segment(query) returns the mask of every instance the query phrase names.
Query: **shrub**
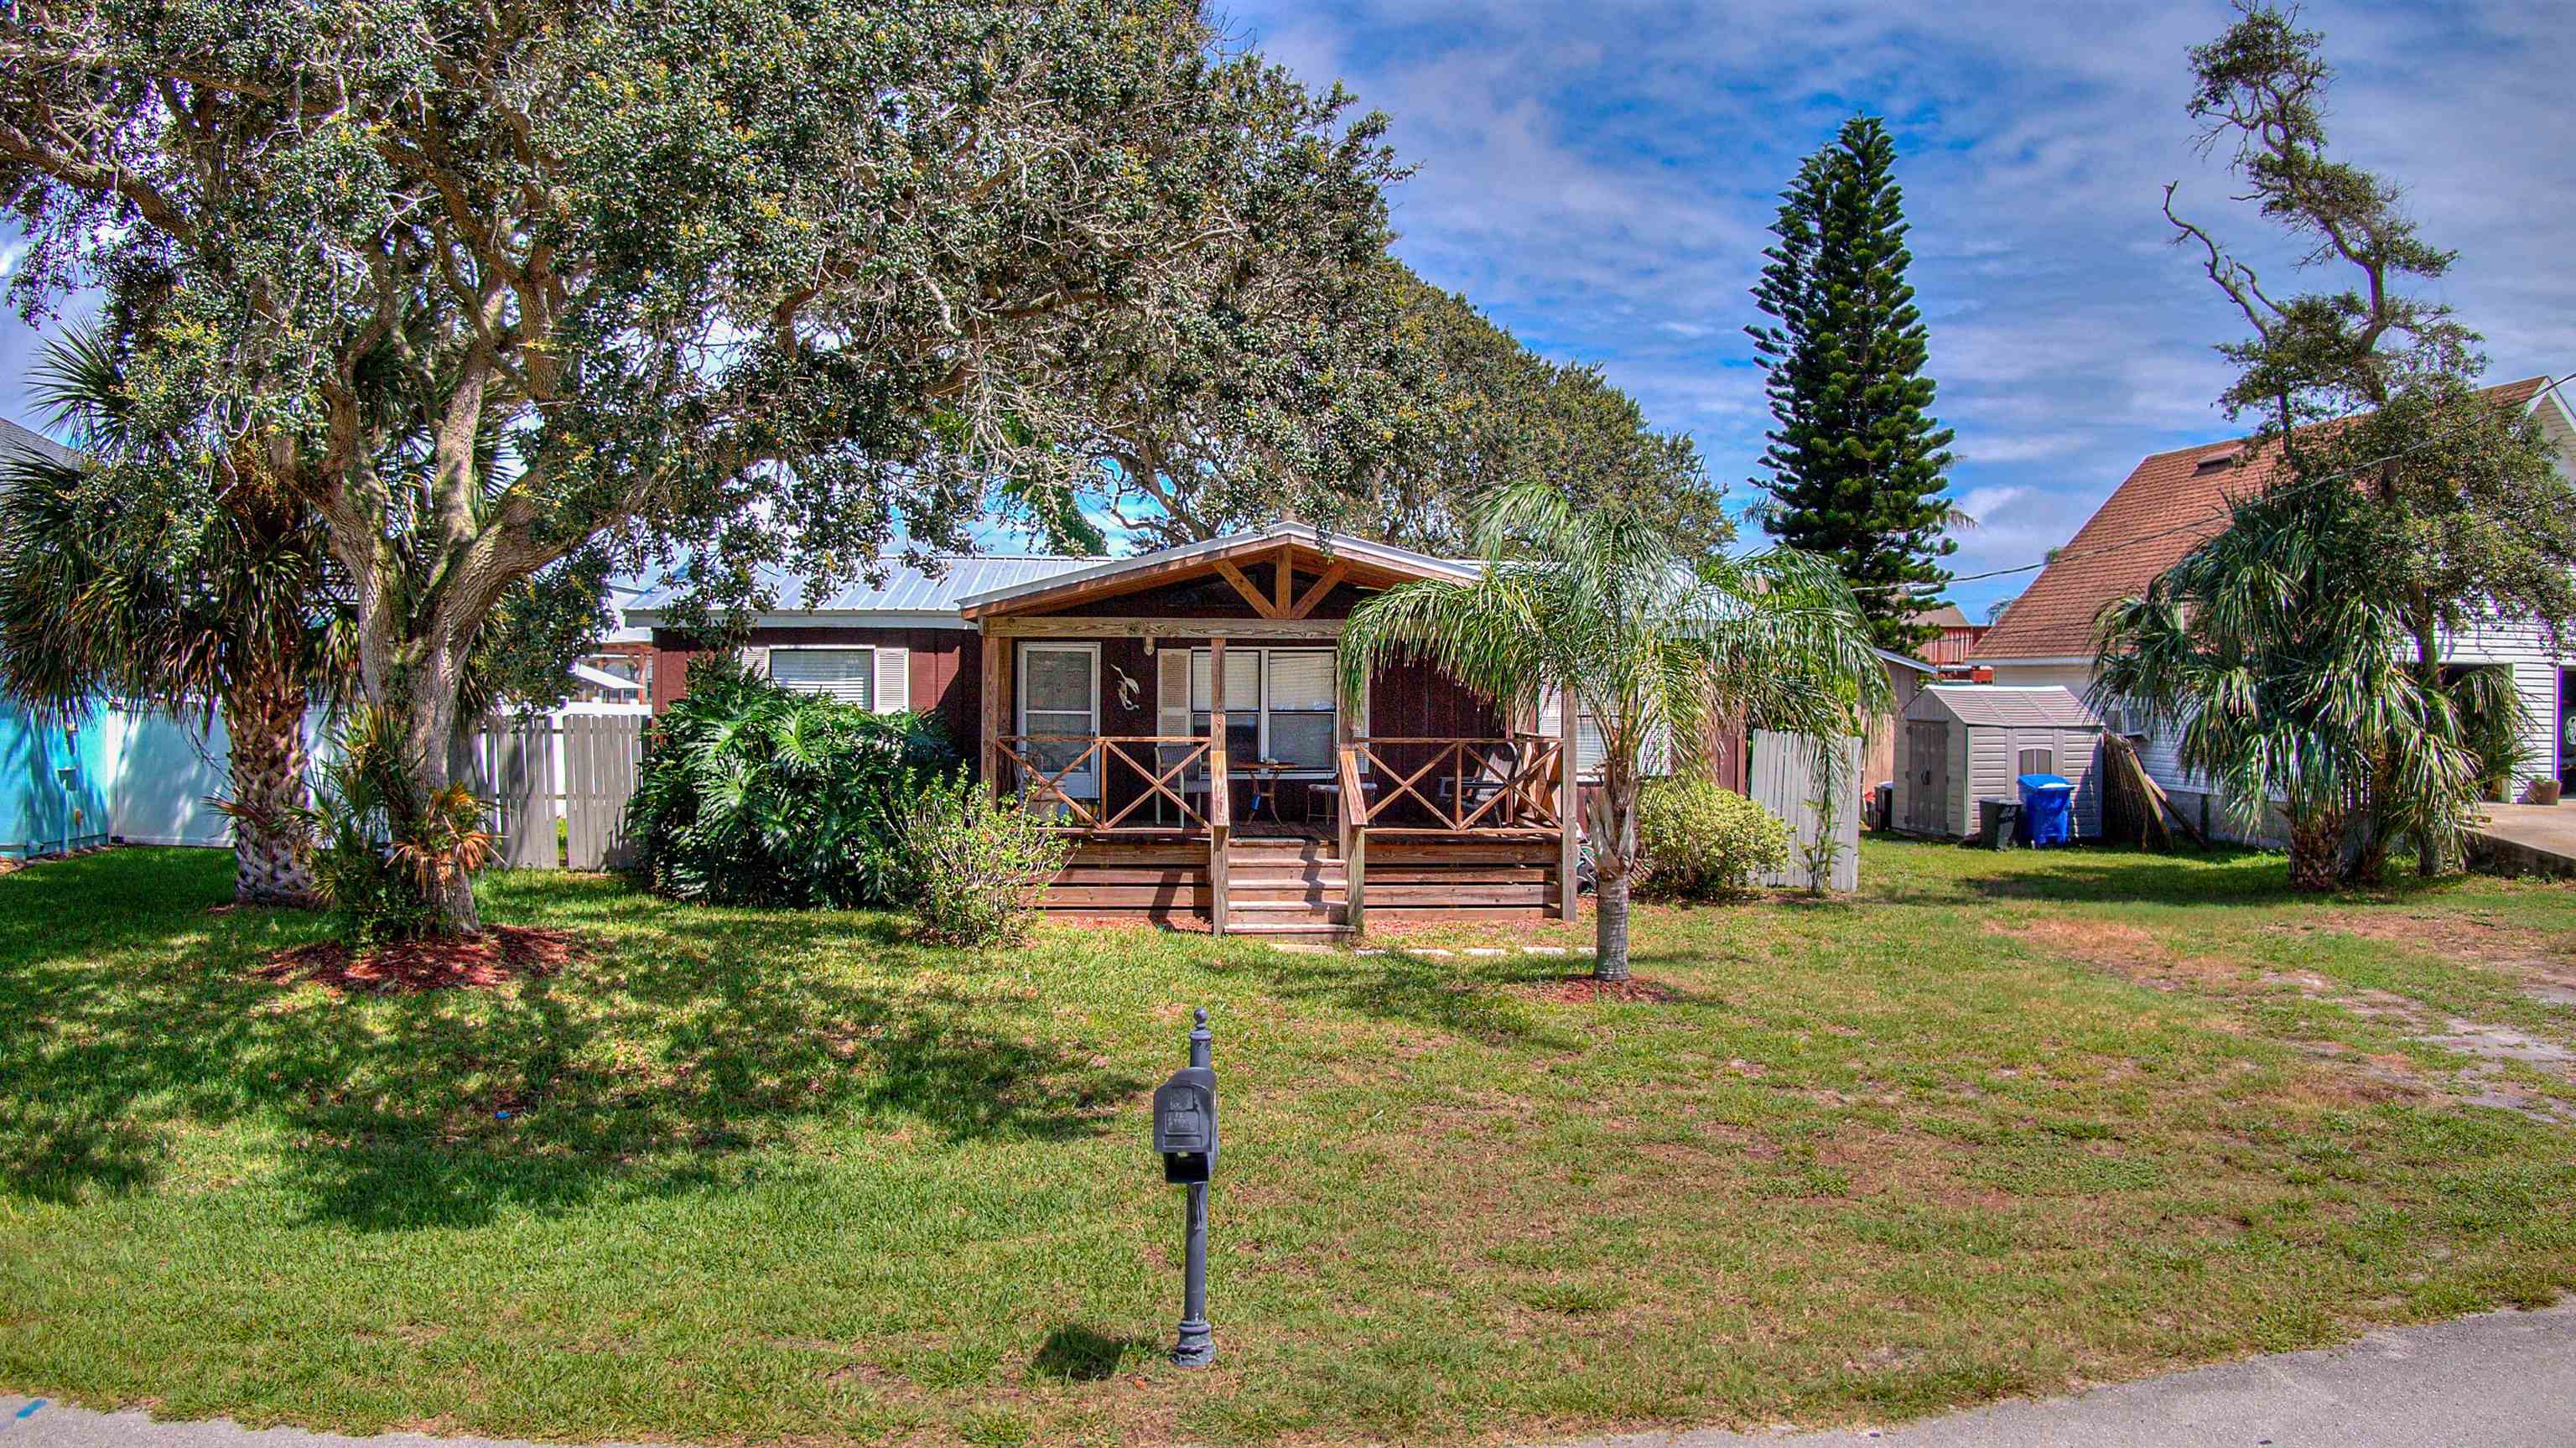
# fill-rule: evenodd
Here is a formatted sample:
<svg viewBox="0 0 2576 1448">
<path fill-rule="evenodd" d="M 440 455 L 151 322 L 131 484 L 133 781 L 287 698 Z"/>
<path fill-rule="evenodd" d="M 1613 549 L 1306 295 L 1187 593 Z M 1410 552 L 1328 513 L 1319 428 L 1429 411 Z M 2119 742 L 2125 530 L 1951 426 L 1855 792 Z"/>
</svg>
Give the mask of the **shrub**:
<svg viewBox="0 0 2576 1448">
<path fill-rule="evenodd" d="M 686 696 L 657 720 L 626 820 L 640 870 L 658 893 L 703 903 L 811 908 L 847 908 L 894 903 L 901 888 L 900 833 L 913 802 L 927 787 L 957 770 L 958 755 L 934 717 L 913 713 L 881 714 L 827 696 L 790 692 L 726 656 L 707 656 L 691 666 Z"/>
<path fill-rule="evenodd" d="M 1788 868 L 1791 844 L 1789 826 L 1753 800 L 1704 780 L 1675 777 L 1647 781 L 1641 788 L 1637 812 L 1639 839 L 1639 893 L 1665 899 L 1714 899 L 1745 893 L 1758 876 Z"/>
<path fill-rule="evenodd" d="M 915 802 L 904 832 L 904 855 L 914 908 L 926 937 L 942 943 L 974 947 L 1018 943 L 1026 938 L 1028 920 L 1047 884 L 1063 866 L 1071 849 L 1068 840 L 1016 802 L 996 802 L 985 787 L 962 776 L 928 788 Z"/>
<path fill-rule="evenodd" d="M 334 916 L 337 933 L 353 950 L 432 936 L 445 928 L 445 896 L 490 862 L 497 840 L 483 825 L 486 806 L 461 785 L 451 784 L 422 805 L 413 805 L 410 777 L 400 766 L 388 716 L 364 706 L 351 709 L 317 769 L 312 804 L 297 813 L 312 838 L 312 871 L 318 896 Z"/>
</svg>

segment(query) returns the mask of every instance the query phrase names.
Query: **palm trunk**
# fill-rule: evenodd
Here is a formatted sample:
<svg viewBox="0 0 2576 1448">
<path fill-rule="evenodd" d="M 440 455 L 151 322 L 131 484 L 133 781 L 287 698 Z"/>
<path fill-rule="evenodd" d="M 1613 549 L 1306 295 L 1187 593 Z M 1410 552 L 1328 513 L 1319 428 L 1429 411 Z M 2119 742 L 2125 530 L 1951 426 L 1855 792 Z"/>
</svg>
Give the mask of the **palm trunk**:
<svg viewBox="0 0 2576 1448">
<path fill-rule="evenodd" d="M 314 886 L 309 864 L 309 834 L 298 814 L 309 802 L 303 727 L 309 703 L 307 692 L 281 669 L 271 666 L 248 669 L 225 694 L 221 705 L 228 734 L 236 879 L 235 897 L 240 903 L 308 907 L 314 903 Z"/>
<path fill-rule="evenodd" d="M 2340 819 L 2317 812 L 2294 812 L 2290 818 L 2289 867 L 2291 889 L 2308 892 L 2330 892 L 2342 882 L 2342 831 Z"/>
<path fill-rule="evenodd" d="M 1630 979 L 1629 954 L 1630 882 L 1624 871 L 1614 876 L 1604 875 L 1598 879 L 1596 893 L 1596 960 L 1593 975 L 1596 980 L 1617 983 Z"/>
</svg>

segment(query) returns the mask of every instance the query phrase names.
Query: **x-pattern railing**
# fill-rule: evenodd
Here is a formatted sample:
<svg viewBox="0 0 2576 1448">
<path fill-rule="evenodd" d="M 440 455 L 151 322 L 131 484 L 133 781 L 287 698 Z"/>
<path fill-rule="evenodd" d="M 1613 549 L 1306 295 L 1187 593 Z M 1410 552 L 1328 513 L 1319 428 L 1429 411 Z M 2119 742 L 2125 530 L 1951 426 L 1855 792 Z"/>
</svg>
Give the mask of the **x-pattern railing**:
<svg viewBox="0 0 2576 1448">
<path fill-rule="evenodd" d="M 998 737 L 995 742 L 1002 759 L 1020 775 L 1019 792 L 1025 800 L 1053 800 L 1062 806 L 1067 820 L 1060 828 L 1107 832 L 1125 829 L 1136 831 L 1209 826 L 1209 815 L 1191 804 L 1187 788 L 1189 771 L 1209 760 L 1210 740 L 1196 736 L 1019 735 Z M 1124 766 L 1144 787 L 1113 813 L 1102 814 L 1107 805 L 1068 792 L 1067 780 L 1088 774 L 1102 783 L 1102 802 L 1110 796 L 1106 786 L 1115 766 Z M 1145 804 L 1166 799 L 1178 808 L 1179 824 L 1125 824 Z M 1052 769 L 1029 758 L 1047 752 L 1047 746 L 1079 745 L 1060 767 Z M 1130 747 L 1150 750 L 1150 758 L 1140 758 Z"/>
<path fill-rule="evenodd" d="M 1511 738 L 1359 737 L 1346 746 L 1344 775 L 1355 822 L 1368 827 L 1402 800 L 1410 798 L 1432 819 L 1432 828 L 1460 832 L 1482 827 L 1553 826 L 1558 818 L 1555 797 L 1561 742 L 1538 735 L 1522 735 Z M 1361 800 L 1357 788 L 1358 771 L 1365 766 L 1385 781 L 1377 799 Z M 1418 749 L 1430 749 L 1428 757 L 1408 769 L 1389 757 Z M 1445 802 L 1425 792 L 1423 785 L 1445 775 L 1450 788 Z"/>
</svg>

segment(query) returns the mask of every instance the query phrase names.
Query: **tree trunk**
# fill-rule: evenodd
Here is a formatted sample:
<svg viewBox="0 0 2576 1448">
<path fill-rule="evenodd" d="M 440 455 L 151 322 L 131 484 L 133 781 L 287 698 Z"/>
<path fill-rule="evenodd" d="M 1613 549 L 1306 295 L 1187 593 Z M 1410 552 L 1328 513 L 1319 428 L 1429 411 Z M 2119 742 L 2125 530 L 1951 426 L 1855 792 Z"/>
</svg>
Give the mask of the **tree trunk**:
<svg viewBox="0 0 2576 1448">
<path fill-rule="evenodd" d="M 310 836 L 297 813 L 309 803 L 303 724 L 310 702 L 306 691 L 277 667 L 266 665 L 245 671 L 224 694 L 222 708 L 228 736 L 237 902 L 305 907 L 315 904 L 309 857 Z"/>
<path fill-rule="evenodd" d="M 2342 831 L 2340 819 L 2314 812 L 2292 814 L 2290 819 L 2289 868 L 2291 889 L 2309 892 L 2329 892 L 2339 887 L 2342 877 Z"/>
<path fill-rule="evenodd" d="M 1625 871 L 1614 876 L 1603 875 L 1596 882 L 1596 954 L 1594 979 L 1607 982 L 1624 982 L 1630 978 L 1629 956 L 1630 883 Z"/>
</svg>

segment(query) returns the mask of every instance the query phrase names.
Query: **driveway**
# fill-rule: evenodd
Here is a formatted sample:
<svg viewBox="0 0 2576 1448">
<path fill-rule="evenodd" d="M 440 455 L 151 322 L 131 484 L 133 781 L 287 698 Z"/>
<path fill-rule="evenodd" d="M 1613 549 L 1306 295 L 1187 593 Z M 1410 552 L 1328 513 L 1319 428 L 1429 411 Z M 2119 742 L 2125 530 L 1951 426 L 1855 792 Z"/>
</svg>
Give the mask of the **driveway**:
<svg viewBox="0 0 2576 1448">
<path fill-rule="evenodd" d="M 1824 1448 L 2337 1448 L 2561 1448 L 2576 1443 L 2576 1301 L 2538 1312 L 2489 1314 L 2421 1328 L 2377 1332 L 2343 1347 L 2248 1360 L 2040 1402 L 2016 1401 L 1894 1429 L 1792 1434 L 1693 1431 L 1589 1439 L 1557 1448 Z M 361 1439 L 287 1429 L 249 1430 L 227 1422 L 161 1424 L 133 1411 L 110 1414 L 0 1394 L 0 1448 L 521 1448 L 487 1439 L 435 1439 L 406 1434 Z"/>
</svg>

